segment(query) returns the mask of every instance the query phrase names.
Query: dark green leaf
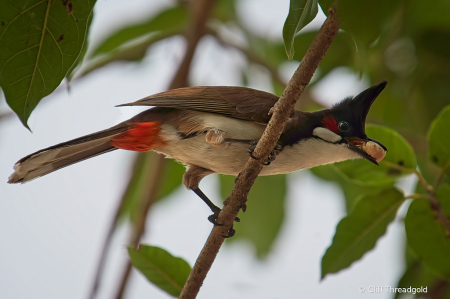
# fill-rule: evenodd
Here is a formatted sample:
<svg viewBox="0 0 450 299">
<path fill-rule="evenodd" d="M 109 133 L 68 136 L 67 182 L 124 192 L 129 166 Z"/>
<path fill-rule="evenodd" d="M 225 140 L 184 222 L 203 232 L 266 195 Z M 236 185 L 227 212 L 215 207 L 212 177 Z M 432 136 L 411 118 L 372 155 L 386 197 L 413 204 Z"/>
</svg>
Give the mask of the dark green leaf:
<svg viewBox="0 0 450 299">
<path fill-rule="evenodd" d="M 405 220 L 405 227 L 408 241 L 413 250 L 430 269 L 436 274 L 450 280 L 450 238 L 446 235 L 446 231 L 442 223 L 436 220 L 435 214 L 427 201 L 419 200 L 414 200 L 408 210 Z M 448 217 L 450 214 L 450 186 L 444 186 L 438 190 L 438 198 Z"/>
<path fill-rule="evenodd" d="M 73 78 L 76 71 L 80 69 L 86 56 L 87 50 L 89 46 L 89 42 L 87 38 L 86 41 L 83 45 L 81 52 L 77 59 L 73 65 L 68 71 L 66 75 L 67 81 L 68 79 L 68 84 L 70 84 L 70 82 Z M 93 14 L 91 14 L 87 24 L 88 28 L 89 28 L 92 22 L 93 16 Z"/>
<path fill-rule="evenodd" d="M 331 245 L 327 250 L 322 260 L 322 279 L 328 274 L 337 272 L 349 266 L 355 261 L 361 258 L 365 253 L 373 248 L 380 237 L 385 234 L 387 227 L 394 219 L 398 209 L 404 200 L 403 194 L 395 189 L 391 188 L 384 191 L 376 195 L 367 196 L 359 201 L 351 214 L 341 220 L 336 229 L 336 233 L 334 237 Z"/>
<path fill-rule="evenodd" d="M 416 1 L 408 1 L 405 7 L 407 10 L 405 14 L 405 27 L 410 31 L 415 32 L 419 32 L 425 29 L 450 28 L 450 19 L 440 12 L 445 11 L 450 11 L 450 2 L 446 0 L 434 0 L 431 7 L 427 1 L 414 0 Z"/>
<path fill-rule="evenodd" d="M 322 178 L 338 182 L 342 187 L 346 197 L 347 211 L 351 212 L 354 206 L 362 196 L 371 195 L 379 192 L 394 184 L 396 178 L 401 175 L 409 173 L 416 168 L 416 160 L 414 152 L 410 144 L 401 136 L 393 130 L 385 127 L 373 125 L 366 125 L 366 132 L 368 136 L 383 143 L 388 149 L 386 156 L 377 166 L 363 159 L 341 162 L 330 165 L 320 166 L 313 169 L 314 173 Z M 405 170 L 398 170 L 398 166 L 405 167 Z"/>
<path fill-rule="evenodd" d="M 248 196 L 247 211 L 239 215 L 241 222 L 235 223 L 236 235 L 228 240 L 233 241 L 243 239 L 249 240 L 255 247 L 258 258 L 264 258 L 269 253 L 280 230 L 284 217 L 284 209 L 287 184 L 286 179 L 286 175 L 276 175 L 274 176 L 264 176 L 258 177 Z M 221 175 L 220 178 L 221 187 L 220 191 L 223 198 L 229 196 L 234 185 L 234 181 L 235 177 Z"/>
<path fill-rule="evenodd" d="M 427 292 L 430 292 L 433 285 L 437 283 L 437 279 L 435 275 L 428 270 L 418 259 L 412 265 L 407 268 L 398 283 L 397 288 L 404 288 L 408 289 L 410 287 L 418 289 L 422 287 L 427 287 Z M 395 293 L 395 299 L 402 298 L 401 293 Z"/>
<path fill-rule="evenodd" d="M 314 19 L 317 14 L 318 10 L 318 0 L 290 0 L 290 4 L 289 13 L 286 19 L 283 29 L 283 37 L 287 56 L 289 60 L 292 60 L 294 55 L 294 43 L 295 35 L 304 27 Z"/>
<path fill-rule="evenodd" d="M 331 6 L 333 4 L 334 0 L 320 0 L 318 1 L 321 8 L 324 14 L 327 15 L 328 11 L 328 10 Z"/>
<path fill-rule="evenodd" d="M 100 54 L 110 52 L 119 47 L 129 42 L 138 38 L 147 37 L 149 34 L 168 31 L 180 31 L 187 22 L 188 14 L 186 8 L 180 6 L 178 7 L 170 8 L 161 12 L 147 21 L 124 28 L 114 33 L 105 40 L 94 52 L 91 56 L 96 56 Z"/>
<path fill-rule="evenodd" d="M 178 297 L 189 275 L 191 268 L 187 262 L 181 258 L 175 257 L 163 249 L 157 247 L 144 245 L 140 245 L 138 251 L 129 246 L 128 250 L 132 265 L 139 270 L 147 279 L 161 289 L 173 296 Z"/>
<path fill-rule="evenodd" d="M 365 49 L 380 36 L 384 28 L 389 28 L 389 33 L 391 29 L 389 26 L 393 16 L 398 6 L 399 0 L 360 1 L 350 0 L 338 0 L 338 11 L 339 17 L 342 23 L 342 28 L 352 34 L 359 45 L 360 43 Z"/>
<path fill-rule="evenodd" d="M 381 168 L 386 174 L 395 176 L 400 175 L 396 173 L 395 169 L 392 168 L 392 165 L 402 166 L 406 168 L 401 174 L 411 173 L 417 166 L 416 156 L 412 147 L 407 140 L 394 130 L 386 127 L 374 125 L 366 125 L 366 132 L 368 136 L 383 143 L 388 149 L 388 151 L 384 159 L 379 163 Z"/>
<path fill-rule="evenodd" d="M 362 182 L 358 180 L 353 180 L 348 177 L 337 168 L 336 164 L 330 164 L 316 167 L 311 170 L 315 175 L 325 180 L 337 182 L 343 190 L 345 196 L 347 213 L 351 213 L 359 200 L 363 197 L 370 195 L 377 194 L 384 190 L 388 187 L 393 185 L 393 181 L 386 181 L 385 184 L 370 184 Z"/>
<path fill-rule="evenodd" d="M 443 184 L 437 191 L 437 198 L 439 201 L 441 205 L 441 207 L 443 211 L 446 215 L 450 215 L 450 185 L 446 184 Z"/>
<path fill-rule="evenodd" d="M 0 85 L 4 92 L 9 105 L 19 117 L 27 128 L 27 121 L 31 113 L 42 98 L 48 95 L 56 89 L 77 60 L 85 43 L 89 22 L 92 16 L 95 1 L 83 0 L 70 2 L 73 6 L 72 10 L 57 2 L 48 0 L 44 1 L 35 0 L 31 1 L 19 0 L 3 1 L 0 12 Z"/>
<path fill-rule="evenodd" d="M 441 111 L 441 112 L 433 122 L 430 128 L 428 135 L 429 145 L 430 143 L 429 152 L 429 157 L 433 163 L 446 170 L 448 174 L 450 163 L 450 106 L 448 106 Z"/>
</svg>

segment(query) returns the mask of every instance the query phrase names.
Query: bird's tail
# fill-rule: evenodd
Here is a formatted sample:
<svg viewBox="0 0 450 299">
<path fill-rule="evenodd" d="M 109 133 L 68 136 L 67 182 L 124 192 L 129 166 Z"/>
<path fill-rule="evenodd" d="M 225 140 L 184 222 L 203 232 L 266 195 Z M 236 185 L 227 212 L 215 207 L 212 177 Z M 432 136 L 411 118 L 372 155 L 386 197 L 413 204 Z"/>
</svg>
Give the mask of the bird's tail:
<svg viewBox="0 0 450 299">
<path fill-rule="evenodd" d="M 78 138 L 46 148 L 31 154 L 19 160 L 14 166 L 14 172 L 9 178 L 8 183 L 23 183 L 29 181 L 70 165 L 101 154 L 112 151 L 119 148 L 137 151 L 147 151 L 158 145 L 158 137 L 159 127 L 157 123 L 153 122 L 149 123 L 140 123 L 132 125 L 123 123 L 109 129 L 98 132 Z"/>
</svg>

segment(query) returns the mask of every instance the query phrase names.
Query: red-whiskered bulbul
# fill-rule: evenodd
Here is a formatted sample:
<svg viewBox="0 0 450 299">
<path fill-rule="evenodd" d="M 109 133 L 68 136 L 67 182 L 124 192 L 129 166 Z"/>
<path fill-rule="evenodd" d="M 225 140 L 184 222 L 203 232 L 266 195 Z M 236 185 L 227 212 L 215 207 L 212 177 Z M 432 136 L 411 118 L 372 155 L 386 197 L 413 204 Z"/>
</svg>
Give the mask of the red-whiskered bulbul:
<svg viewBox="0 0 450 299">
<path fill-rule="evenodd" d="M 183 179 L 184 186 L 192 190 L 204 200 L 216 215 L 220 209 L 213 205 L 199 188 L 199 183 L 204 176 L 214 173 L 219 173 L 237 176 L 243 169 L 248 159 L 248 154 L 261 136 L 270 118 L 272 108 L 279 97 L 269 93 L 244 87 L 191 87 L 172 90 L 147 97 L 135 102 L 119 106 L 156 106 L 145 111 L 128 120 L 108 129 L 40 150 L 21 159 L 14 166 L 15 172 L 9 177 L 9 183 L 23 183 L 83 160 L 118 149 L 123 149 L 141 152 L 153 150 L 168 157 L 173 158 L 187 166 Z M 353 98 L 347 98 L 331 108 L 311 113 L 294 110 L 290 116 L 277 145 L 268 160 L 260 175 L 269 175 L 287 173 L 316 166 L 352 159 L 363 158 L 375 164 L 384 158 L 386 148 L 378 141 L 368 138 L 365 132 L 365 121 L 371 105 L 388 83 L 384 81 L 377 85 L 370 87 Z"/>
</svg>

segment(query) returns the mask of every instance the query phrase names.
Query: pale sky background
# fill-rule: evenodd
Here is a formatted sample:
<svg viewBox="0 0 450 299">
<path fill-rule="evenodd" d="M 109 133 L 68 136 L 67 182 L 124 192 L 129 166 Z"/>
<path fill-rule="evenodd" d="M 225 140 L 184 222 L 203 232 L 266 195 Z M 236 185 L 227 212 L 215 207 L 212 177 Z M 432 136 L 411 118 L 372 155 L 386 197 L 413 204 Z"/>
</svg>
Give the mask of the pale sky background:
<svg viewBox="0 0 450 299">
<path fill-rule="evenodd" d="M 124 151 L 117 151 L 82 162 L 23 185 L 6 185 L 14 163 L 22 157 L 42 148 L 112 126 L 145 109 L 132 107 L 113 108 L 118 104 L 130 102 L 166 89 L 182 56 L 184 45 L 182 38 L 173 38 L 152 48 L 142 64 L 120 63 L 109 66 L 73 83 L 69 94 L 64 87 L 42 101 L 29 120 L 32 134 L 23 127 L 15 117 L 0 123 L 0 299 L 59 299 L 86 298 L 90 291 L 102 244 L 114 212 L 126 185 L 132 153 Z M 343 194 L 335 185 L 319 180 L 306 171 L 300 171 L 289 175 L 289 188 L 285 222 L 271 254 L 262 262 L 255 259 L 252 248 L 248 243 L 224 244 L 197 298 L 235 299 L 270 298 L 392 298 L 393 294 L 361 294 L 359 288 L 373 286 L 395 286 L 403 270 L 403 245 L 405 237 L 401 220 L 396 220 L 377 244 L 375 249 L 347 269 L 320 282 L 320 264 L 322 256 L 331 242 L 337 223 L 344 215 Z M 180 187 L 172 196 L 152 209 L 142 243 L 159 246 L 186 260 L 193 265 L 211 229 L 211 225 L 206 219 L 210 212 L 201 200 L 192 192 Z M 194 59 L 191 79 L 194 85 L 241 85 L 239 68 L 245 65 L 246 59 L 236 51 L 224 50 L 210 38 L 204 38 Z M 125 24 L 133 22 L 170 5 L 170 1 L 120 0 L 99 0 L 96 5 L 90 40 L 95 45 L 111 32 Z M 240 17 L 251 31 L 279 40 L 289 5 L 289 0 L 242 0 L 240 4 Z M 369 84 L 344 69 L 335 72 L 314 90 L 315 95 L 324 103 L 329 105 L 362 90 Z M 127 228 L 123 227 L 115 236 L 107 263 L 106 272 L 98 298 L 112 298 L 126 258 Z M 147 282 L 141 274 L 134 270 L 125 298 L 172 298 Z M 251 87 L 270 91 L 267 74 L 257 69 L 252 72 Z M 202 181 L 202 189 L 212 198 L 218 198 L 217 177 L 212 175 Z M 283 67 L 284 76 L 289 77 L 297 65 L 290 64 Z M 319 26 L 325 17 L 321 13 L 311 26 Z M 406 179 L 403 184 L 411 189 L 412 179 Z M 2 105 L 0 111 L 6 111 L 10 108 Z"/>
</svg>

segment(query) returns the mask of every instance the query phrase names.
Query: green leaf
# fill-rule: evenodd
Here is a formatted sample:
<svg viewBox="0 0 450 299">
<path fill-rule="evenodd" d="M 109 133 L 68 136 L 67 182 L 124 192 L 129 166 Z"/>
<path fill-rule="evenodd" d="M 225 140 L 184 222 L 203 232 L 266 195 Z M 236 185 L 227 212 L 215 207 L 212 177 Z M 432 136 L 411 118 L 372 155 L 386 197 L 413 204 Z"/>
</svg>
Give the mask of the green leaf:
<svg viewBox="0 0 450 299">
<path fill-rule="evenodd" d="M 163 249 L 154 246 L 140 245 L 138 251 L 129 246 L 128 250 L 132 265 L 139 270 L 147 279 L 161 289 L 173 296 L 178 297 L 189 275 L 191 268 L 187 262 L 181 258 L 172 256 L 172 255 Z"/>
<path fill-rule="evenodd" d="M 385 127 L 374 125 L 366 125 L 366 132 L 368 136 L 381 142 L 389 149 L 384 159 L 377 166 L 363 159 L 347 161 L 316 167 L 311 170 L 314 174 L 324 179 L 337 182 L 342 188 L 346 198 L 347 212 L 351 212 L 359 200 L 364 196 L 376 194 L 392 185 L 399 176 L 410 173 L 416 168 L 416 158 L 413 150 L 411 146 L 403 137 L 393 130 Z M 406 168 L 403 170 L 398 170 L 399 165 Z"/>
<path fill-rule="evenodd" d="M 355 179 L 351 179 L 338 169 L 337 164 L 331 164 L 315 167 L 311 171 L 317 176 L 325 180 L 336 182 L 339 184 L 343 191 L 345 196 L 347 213 L 351 213 L 359 200 L 364 197 L 370 195 L 377 194 L 389 187 L 393 185 L 393 181 L 384 181 L 384 184 L 379 182 L 374 184 L 366 183 Z"/>
<path fill-rule="evenodd" d="M 436 220 L 435 214 L 427 201 L 419 200 L 414 200 L 409 207 L 405 220 L 405 226 L 408 242 L 414 251 L 421 259 L 435 274 L 450 280 L 450 238 L 446 235 L 446 231 L 442 223 Z M 445 185 L 437 191 L 438 199 L 447 216 L 450 216 L 450 187 Z"/>
<path fill-rule="evenodd" d="M 292 60 L 295 52 L 294 47 L 294 43 L 295 35 L 304 27 L 314 19 L 317 14 L 318 10 L 318 0 L 290 0 L 290 4 L 289 13 L 284 24 L 283 31 L 283 37 L 287 56 L 289 60 Z"/>
<path fill-rule="evenodd" d="M 394 130 L 386 127 L 375 125 L 366 125 L 366 132 L 368 136 L 376 140 L 380 141 L 389 149 L 383 161 L 379 162 L 381 171 L 384 171 L 387 175 L 396 176 L 412 173 L 416 169 L 417 165 L 416 157 L 414 151 L 414 150 L 407 140 Z M 397 165 L 406 168 L 400 173 L 393 168 L 393 165 Z"/>
<path fill-rule="evenodd" d="M 135 39 L 148 36 L 149 34 L 168 31 L 178 31 L 182 29 L 186 23 L 188 18 L 188 14 L 186 8 L 182 6 L 178 6 L 163 11 L 145 22 L 126 27 L 114 33 L 110 36 L 101 44 L 97 48 L 92 55 L 93 57 L 103 53 L 110 52 L 119 47 Z"/>
<path fill-rule="evenodd" d="M 384 29 L 389 28 L 389 32 L 391 32 L 390 23 L 400 1 L 398 0 L 361 1 L 349 0 L 338 0 L 338 10 L 339 18 L 342 23 L 342 29 L 350 32 L 354 37 L 357 43 L 362 45 L 364 48 L 368 48 L 370 44 L 378 38 Z"/>
<path fill-rule="evenodd" d="M 320 0 L 318 1 L 321 8 L 324 14 L 327 16 L 328 10 L 331 6 L 333 4 L 334 0 Z"/>
<path fill-rule="evenodd" d="M 436 276 L 429 271 L 418 259 L 412 265 L 408 266 L 398 283 L 397 288 L 407 288 L 411 287 L 413 288 L 428 287 L 427 291 L 430 291 L 430 289 L 436 281 Z M 395 293 L 395 299 L 402 298 L 401 293 Z"/>
<path fill-rule="evenodd" d="M 48 95 L 56 89 L 69 71 L 76 63 L 85 42 L 90 20 L 93 13 L 94 0 L 83 0 L 70 2 L 73 6 L 72 12 L 58 1 L 42 0 L 27 1 L 23 0 L 2 1 L 0 16 L 0 85 L 4 92 L 9 105 L 19 117 L 23 124 L 28 128 L 27 121 L 31 113 L 42 98 Z"/>
<path fill-rule="evenodd" d="M 366 133 L 369 137 L 379 141 L 387 147 L 388 151 L 384 159 L 377 166 L 367 161 L 361 159 L 336 163 L 336 167 L 349 179 L 370 185 L 386 185 L 393 182 L 398 176 L 410 173 L 414 171 L 416 167 L 416 159 L 413 148 L 402 136 L 395 131 L 386 127 L 374 125 L 366 125 Z M 404 170 L 401 170 L 396 167 L 404 167 Z"/>
<path fill-rule="evenodd" d="M 287 186 L 286 175 L 276 175 L 272 176 L 264 176 L 258 177 L 248 196 L 247 211 L 239 215 L 241 222 L 233 224 L 237 232 L 234 237 L 228 240 L 232 242 L 242 239 L 250 241 L 255 247 L 257 257 L 261 259 L 266 257 L 270 251 L 279 232 L 284 218 L 285 199 Z M 234 184 L 235 176 L 230 176 L 220 175 L 220 190 L 221 194 L 224 199 L 230 194 Z"/>
<path fill-rule="evenodd" d="M 85 58 L 87 53 L 87 49 L 89 48 L 89 42 L 87 38 L 86 40 L 82 47 L 80 54 L 77 59 L 73 65 L 68 71 L 66 75 L 67 80 L 69 85 L 75 74 L 81 67 Z M 93 14 L 91 14 L 87 24 L 89 28 L 92 22 Z"/>
<path fill-rule="evenodd" d="M 182 177 L 185 171 L 184 167 L 182 165 L 171 159 L 164 159 L 163 171 L 156 174 L 154 168 L 154 162 L 158 155 L 155 152 L 137 153 L 135 160 L 130 180 L 121 201 L 121 206 L 116 221 L 116 225 L 123 221 L 126 217 L 130 216 L 133 220 L 136 212 L 139 208 L 139 204 L 151 191 L 148 187 L 148 182 L 152 180 L 154 176 L 159 176 L 162 183 L 159 187 L 158 193 L 155 199 L 155 202 L 164 198 L 171 194 L 174 190 L 180 186 L 182 181 Z"/>
<path fill-rule="evenodd" d="M 449 173 L 450 159 L 450 105 L 443 109 L 433 122 L 431 126 L 428 135 L 429 145 L 429 157 L 433 163 L 442 168 L 444 168 L 447 173 Z"/>
<path fill-rule="evenodd" d="M 180 31 L 169 31 L 157 33 L 148 36 L 139 40 L 139 42 L 127 44 L 114 50 L 107 54 L 99 56 L 98 58 L 90 61 L 82 70 L 78 76 L 82 77 L 104 66 L 114 62 L 121 61 L 139 61 L 144 58 L 147 52 L 147 49 L 155 43 L 163 39 L 182 33 L 180 29 Z"/>
<path fill-rule="evenodd" d="M 331 245 L 327 250 L 322 260 L 322 279 L 328 274 L 337 272 L 349 266 L 355 261 L 361 258 L 365 253 L 373 248 L 380 237 L 385 234 L 387 227 L 394 219 L 398 209 L 404 201 L 404 195 L 394 188 L 390 188 L 376 195 L 367 196 L 359 201 L 351 214 L 341 220 L 336 229 L 336 233 L 334 237 Z"/>
</svg>

